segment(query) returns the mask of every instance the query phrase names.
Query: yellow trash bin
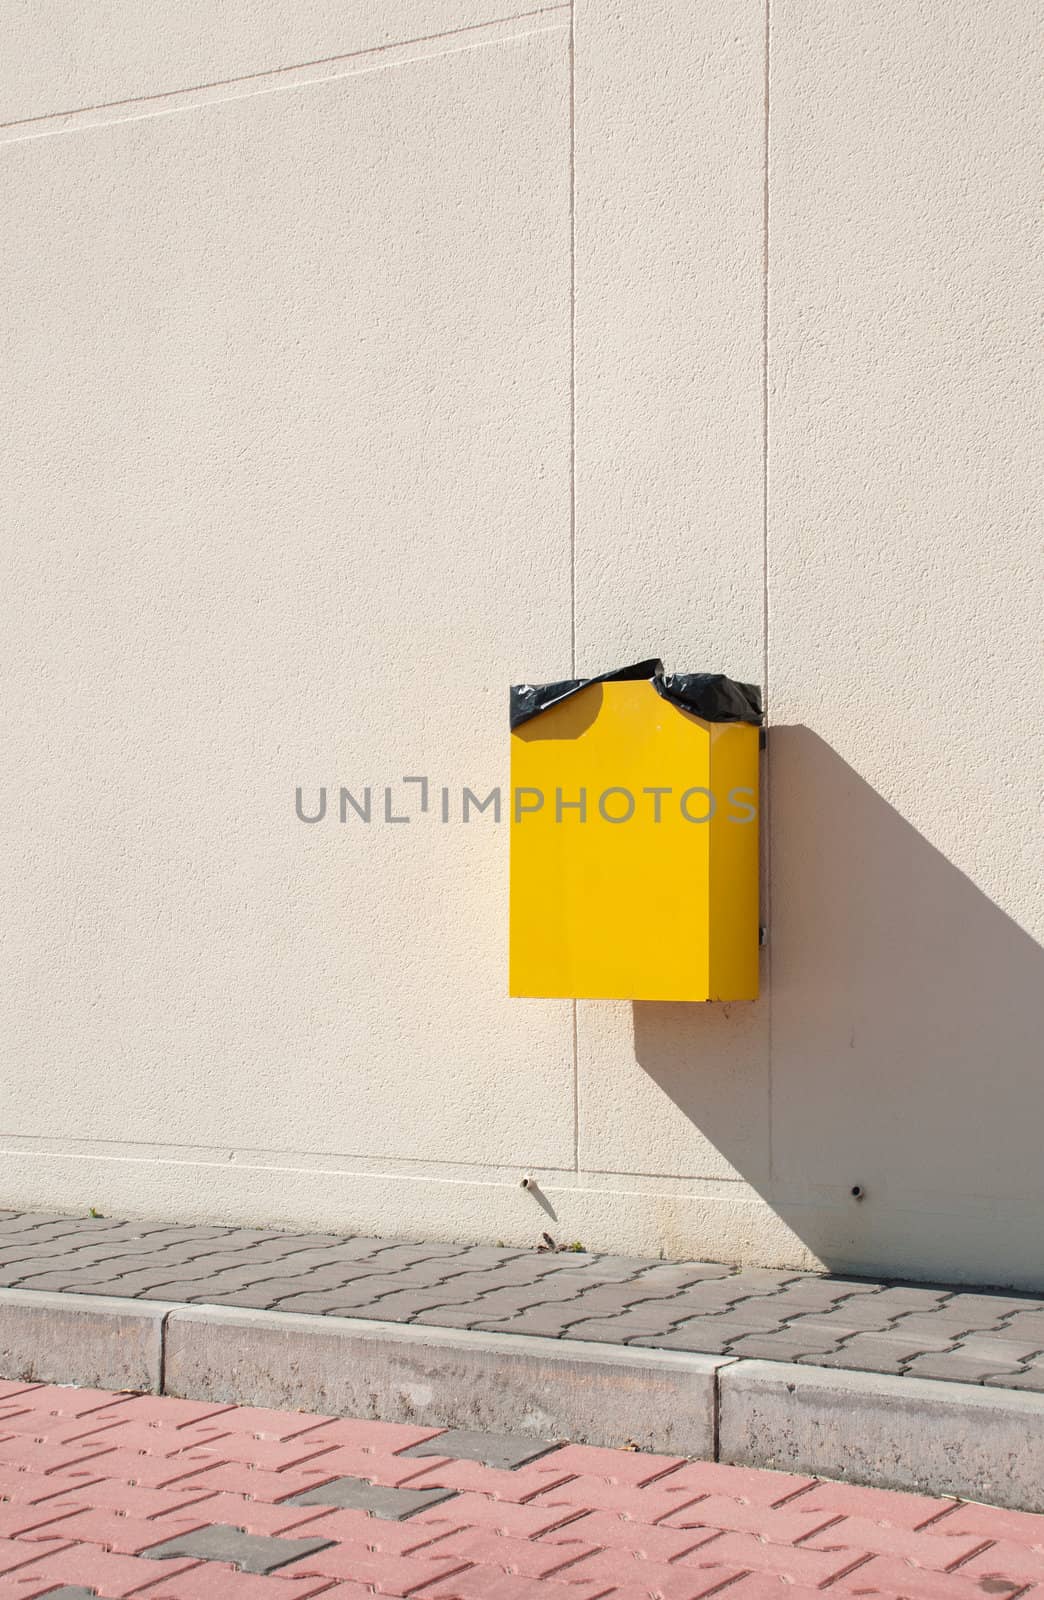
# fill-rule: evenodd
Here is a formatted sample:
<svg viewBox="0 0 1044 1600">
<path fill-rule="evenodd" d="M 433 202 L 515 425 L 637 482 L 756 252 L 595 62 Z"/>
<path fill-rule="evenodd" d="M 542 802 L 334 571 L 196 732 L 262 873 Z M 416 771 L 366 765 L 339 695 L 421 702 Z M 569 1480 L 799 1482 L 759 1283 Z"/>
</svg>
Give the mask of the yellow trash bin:
<svg viewBox="0 0 1044 1600">
<path fill-rule="evenodd" d="M 647 661 L 595 679 L 512 688 L 510 990 L 512 996 L 691 1001 L 755 999 L 758 992 L 758 809 L 761 706 L 759 690 L 715 674 L 665 675 L 660 661 Z"/>
</svg>

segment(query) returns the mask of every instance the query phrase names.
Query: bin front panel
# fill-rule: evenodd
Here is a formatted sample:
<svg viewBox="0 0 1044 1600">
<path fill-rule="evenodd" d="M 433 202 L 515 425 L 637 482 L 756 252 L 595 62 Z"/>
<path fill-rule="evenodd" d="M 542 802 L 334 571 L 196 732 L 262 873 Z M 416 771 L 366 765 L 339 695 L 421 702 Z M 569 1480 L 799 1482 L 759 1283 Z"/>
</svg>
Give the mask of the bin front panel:
<svg viewBox="0 0 1044 1600">
<path fill-rule="evenodd" d="M 715 949 L 713 848 L 728 799 L 715 791 L 714 751 L 736 752 L 721 768 L 732 779 L 747 779 L 756 799 L 758 732 L 745 724 L 708 724 L 664 700 L 647 681 L 595 684 L 517 728 L 512 736 L 510 991 L 513 995 L 674 1000 L 753 997 L 756 992 L 757 926 L 757 825 L 730 824 L 729 846 L 742 891 L 732 903 L 724 879 L 719 890 L 722 935 L 741 945 L 753 943 L 754 974 Z"/>
</svg>

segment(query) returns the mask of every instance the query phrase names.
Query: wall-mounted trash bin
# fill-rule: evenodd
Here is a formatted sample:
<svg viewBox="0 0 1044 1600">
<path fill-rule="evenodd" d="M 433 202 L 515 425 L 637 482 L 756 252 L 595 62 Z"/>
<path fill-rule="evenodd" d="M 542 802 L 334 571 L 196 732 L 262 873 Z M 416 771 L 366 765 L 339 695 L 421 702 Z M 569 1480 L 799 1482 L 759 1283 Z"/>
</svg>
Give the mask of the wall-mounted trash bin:
<svg viewBox="0 0 1044 1600">
<path fill-rule="evenodd" d="M 510 993 L 515 996 L 691 1001 L 755 999 L 758 992 L 759 911 L 758 906 L 760 693 L 756 687 L 711 674 L 665 675 L 660 661 L 646 661 L 594 679 L 514 687 L 511 692 L 511 842 Z"/>
</svg>

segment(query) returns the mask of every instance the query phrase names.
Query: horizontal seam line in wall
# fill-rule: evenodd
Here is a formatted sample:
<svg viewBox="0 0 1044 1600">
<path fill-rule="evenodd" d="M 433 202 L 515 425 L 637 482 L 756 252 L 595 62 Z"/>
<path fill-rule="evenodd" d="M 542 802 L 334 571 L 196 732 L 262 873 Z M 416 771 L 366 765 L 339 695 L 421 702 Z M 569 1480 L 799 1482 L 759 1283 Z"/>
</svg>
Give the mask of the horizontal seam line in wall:
<svg viewBox="0 0 1044 1600">
<path fill-rule="evenodd" d="M 441 1177 L 428 1172 L 293 1166 L 272 1161 L 239 1162 L 193 1157 L 183 1158 L 126 1154 L 116 1152 L 64 1151 L 37 1147 L 0 1148 L 0 1157 L 34 1156 L 65 1160 L 97 1160 L 125 1164 L 139 1163 L 167 1166 L 195 1166 L 227 1171 L 265 1171 L 306 1173 L 313 1177 L 357 1177 L 361 1179 L 386 1178 L 407 1181 L 449 1183 L 503 1188 L 503 1183 L 472 1176 Z M 750 1188 L 744 1179 L 649 1173 L 622 1173 L 598 1170 L 585 1175 L 591 1177 L 647 1179 L 654 1182 L 733 1184 Z M 536 1170 L 549 1175 L 545 1181 L 551 1186 L 557 1173 L 565 1178 L 576 1178 L 573 1168 L 545 1168 L 537 1166 Z M 522 1169 L 517 1163 L 507 1164 L 488 1162 L 481 1164 L 490 1172 L 516 1172 Z M 430 1166 L 459 1166 L 464 1164 L 435 1158 L 418 1158 L 418 1163 Z M 340 1159 L 378 1162 L 410 1159 L 390 1157 L 345 1157 Z M 579 1185 L 568 1185 L 564 1193 L 604 1192 Z M 690 1197 L 702 1201 L 724 1197 L 703 1194 Z M 288 1156 L 311 1154 L 307 1152 L 286 1152 Z M 187 1149 L 192 1147 L 162 1146 L 171 1149 Z M 247 1151 L 238 1154 L 265 1154 Z"/>
<path fill-rule="evenodd" d="M 391 50 L 463 36 L 484 29 L 570 9 L 569 3 L 540 7 L 433 34 L 368 46 L 363 49 L 207 82 L 135 96 L 109 102 L 99 102 L 0 123 L 0 129 L 26 127 L 94 112 L 147 104 L 185 94 L 201 93 L 209 90 L 267 79 L 275 79 L 288 73 L 384 53 Z"/>
<path fill-rule="evenodd" d="M 348 1151 L 321 1151 L 293 1148 L 278 1151 L 268 1147 L 237 1146 L 217 1140 L 203 1147 L 172 1141 L 142 1139 L 139 1144 L 150 1149 L 198 1153 L 202 1159 L 204 1150 L 230 1150 L 230 1156 L 220 1161 L 209 1161 L 205 1164 L 228 1166 L 234 1158 L 242 1156 L 276 1157 L 281 1156 L 325 1160 L 369 1161 L 379 1162 L 412 1161 L 429 1165 L 463 1166 L 476 1165 L 506 1171 L 521 1170 L 525 1163 L 488 1161 L 469 1163 L 438 1157 L 403 1157 L 386 1152 L 364 1153 Z M 31 1145 L 11 1148 L 0 1153 L 15 1154 L 29 1152 L 75 1156 L 79 1151 L 59 1151 L 51 1148 L 56 1137 L 21 1133 L 0 1130 L 0 1141 L 19 1140 L 33 1141 Z M 74 1144 L 97 1146 L 101 1145 L 118 1146 L 122 1143 L 137 1143 L 100 1136 L 59 1135 Z M 539 1172 L 559 1171 L 572 1174 L 572 1167 L 554 1168 L 532 1160 L 529 1165 Z M 114 1159 L 149 1160 L 147 1155 L 127 1156 L 116 1148 L 112 1153 Z M 92 1155 L 94 1151 L 84 1151 L 83 1155 Z"/>
</svg>

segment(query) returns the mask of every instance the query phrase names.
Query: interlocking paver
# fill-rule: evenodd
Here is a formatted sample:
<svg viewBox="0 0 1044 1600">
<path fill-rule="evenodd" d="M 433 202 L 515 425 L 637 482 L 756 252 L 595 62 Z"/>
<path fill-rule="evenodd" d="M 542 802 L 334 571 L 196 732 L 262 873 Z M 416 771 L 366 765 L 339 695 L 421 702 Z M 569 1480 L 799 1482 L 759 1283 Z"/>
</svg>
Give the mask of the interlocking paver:
<svg viewBox="0 0 1044 1600">
<path fill-rule="evenodd" d="M 504 1469 L 515 1469 L 546 1456 L 557 1448 L 552 1443 L 514 1436 L 453 1429 L 445 1431 L 400 1452 L 401 1457 L 420 1458 L 436 1456 L 477 1461 L 486 1466 Z M 556 1464 L 560 1465 L 561 1450 L 556 1453 Z"/>
<path fill-rule="evenodd" d="M 373 1516 L 393 1520 L 401 1520 L 453 1498 L 456 1491 L 451 1488 L 423 1488 L 384 1486 L 362 1478 L 341 1477 L 319 1486 L 311 1486 L 289 1496 L 283 1503 L 292 1506 L 317 1506 L 364 1510 Z"/>
<path fill-rule="evenodd" d="M 283 1503 L 270 1503 L 252 1499 L 245 1495 L 224 1491 L 203 1495 L 188 1505 L 148 1517 L 147 1522 L 152 1531 L 149 1543 L 203 1526 L 221 1524 L 234 1526 L 250 1534 L 265 1535 L 296 1535 L 301 1528 L 312 1534 L 311 1523 L 325 1513 L 314 1507 L 296 1507 Z"/>
<path fill-rule="evenodd" d="M 466 1277 L 473 1278 L 476 1291 L 501 1287 L 526 1286 L 553 1278 L 567 1269 L 568 1256 L 556 1255 L 542 1255 L 530 1252 L 479 1272 L 472 1269 L 472 1258 L 470 1254 L 457 1260 L 452 1278 L 447 1273 L 447 1281 L 456 1284 Z"/>
<path fill-rule="evenodd" d="M 94 1407 L 94 1415 L 98 1420 L 114 1414 L 119 1421 L 134 1420 L 179 1429 L 216 1418 L 235 1410 L 229 1405 L 142 1394 L 128 1397 L 113 1395 L 109 1406 Z"/>
<path fill-rule="evenodd" d="M 198 1488 L 197 1480 L 202 1470 L 214 1470 L 210 1457 L 200 1462 L 192 1451 L 180 1456 L 149 1455 L 129 1450 L 116 1449 L 97 1455 L 87 1464 L 92 1474 L 120 1479 L 129 1483 L 149 1488 L 164 1488 L 171 1486 Z M 76 1468 L 67 1468 L 53 1472 L 54 1481 L 64 1481 L 69 1487 Z"/>
<path fill-rule="evenodd" d="M 581 1474 L 602 1476 L 611 1481 L 640 1487 L 674 1473 L 685 1465 L 685 1458 L 651 1453 L 642 1451 L 566 1444 L 534 1466 L 526 1476 L 534 1482 L 542 1478 Z"/>
<path fill-rule="evenodd" d="M 166 1489 L 130 1484 L 121 1479 L 97 1478 L 90 1485 L 78 1485 L 75 1489 L 64 1488 L 57 1494 L 38 1502 L 46 1508 L 53 1507 L 55 1515 L 68 1511 L 81 1512 L 97 1509 L 117 1511 L 123 1516 L 140 1520 L 149 1520 L 184 1511 L 206 1498 L 216 1498 L 197 1488 L 183 1489 L 176 1486 Z"/>
<path fill-rule="evenodd" d="M 84 1473 L 73 1478 L 59 1475 L 41 1476 L 4 1466 L 0 1471 L 0 1496 L 4 1501 L 20 1505 L 37 1505 L 61 1497 L 65 1497 L 99 1481 L 98 1473 Z"/>
<path fill-rule="evenodd" d="M 804 1540 L 804 1548 L 826 1551 L 852 1551 L 898 1557 L 934 1571 L 943 1571 L 966 1561 L 980 1549 L 983 1543 L 981 1536 L 946 1532 L 945 1519 L 933 1529 L 910 1531 L 864 1517 L 846 1517 Z"/>
<path fill-rule="evenodd" d="M 284 1474 L 293 1474 L 317 1484 L 330 1481 L 335 1477 L 358 1476 L 386 1487 L 401 1487 L 442 1464 L 441 1458 L 430 1463 L 385 1452 L 367 1451 L 355 1445 L 341 1446 L 328 1446 L 321 1455 L 296 1467 L 283 1469 Z"/>
<path fill-rule="evenodd" d="M 53 1444 L 21 1436 L 0 1440 L 0 1465 L 7 1464 L 17 1466 L 18 1470 L 36 1475 L 65 1474 L 111 1451 L 98 1443 Z"/>
<path fill-rule="evenodd" d="M 896 1557 L 871 1557 L 867 1562 L 841 1577 L 827 1592 L 831 1596 L 880 1596 L 889 1600 L 986 1600 L 992 1595 L 997 1600 L 1004 1600 L 1025 1586 L 1005 1576 L 992 1580 L 996 1587 L 984 1588 L 984 1580 L 966 1576 L 963 1571 L 941 1573 L 921 1568 Z"/>
<path fill-rule="evenodd" d="M 683 1322 L 667 1333 L 636 1336 L 627 1342 L 640 1347 L 677 1350 L 713 1354 L 725 1354 L 737 1338 L 743 1337 L 748 1330 L 744 1324 L 736 1319 L 696 1318 Z"/>
<path fill-rule="evenodd" d="M 178 1476 L 168 1480 L 178 1487 L 196 1489 L 201 1492 L 245 1494 L 256 1500 L 275 1503 L 288 1499 L 295 1494 L 329 1480 L 334 1474 L 324 1474 L 309 1465 L 286 1469 L 281 1472 L 267 1472 L 237 1463 L 222 1462 L 202 1467 L 196 1462 L 187 1477 Z M 158 1464 L 172 1470 L 173 1461 Z M 142 1462 L 150 1458 L 141 1457 Z M 159 1477 L 159 1471 L 152 1476 Z"/>
<path fill-rule="evenodd" d="M 380 1455 L 403 1455 L 413 1446 L 438 1438 L 446 1430 L 403 1423 L 394 1423 L 371 1419 L 340 1418 L 336 1419 L 320 1419 L 320 1435 L 323 1443 Z"/>
<path fill-rule="evenodd" d="M 668 1334 L 673 1326 L 673 1319 L 669 1312 L 657 1308 L 657 1303 L 651 1303 L 650 1308 L 639 1308 L 616 1317 L 583 1319 L 570 1323 L 564 1328 L 562 1337 L 574 1340 L 589 1340 L 596 1343 L 625 1344 L 634 1340 Z"/>
<path fill-rule="evenodd" d="M 214 1524 L 179 1533 L 142 1551 L 143 1559 L 162 1561 L 180 1557 L 195 1560 L 209 1560 L 229 1563 L 243 1571 L 260 1575 L 266 1575 L 293 1562 L 298 1564 L 330 1547 L 331 1541 L 317 1536 L 282 1537 L 252 1534 L 228 1525 Z"/>
<path fill-rule="evenodd" d="M 977 1339 L 992 1335 L 1001 1324 L 1002 1319 L 998 1315 L 991 1317 L 988 1312 L 978 1315 L 953 1310 L 951 1301 L 936 1310 L 924 1312 L 916 1312 L 899 1317 L 891 1325 L 893 1331 L 908 1337 L 927 1335 L 931 1338 L 942 1337 L 951 1340 L 960 1338 Z"/>
<path fill-rule="evenodd" d="M 710 1494 L 669 1517 L 664 1525 L 696 1540 L 714 1531 L 752 1533 L 776 1543 L 798 1543 L 824 1531 L 833 1523 L 842 1520 L 837 1513 L 802 1509 L 803 1502 L 800 1496 L 791 1503 L 773 1507 L 721 1494 Z"/>
<path fill-rule="evenodd" d="M 152 1600 L 311 1600 L 312 1596 L 324 1595 L 329 1600 L 348 1600 L 347 1596 L 337 1596 L 330 1589 L 329 1580 L 310 1578 L 296 1578 L 284 1570 L 270 1576 L 260 1576 L 241 1572 L 227 1564 L 215 1562 L 200 1562 L 175 1577 L 159 1577 L 143 1592 Z M 368 1591 L 361 1586 L 351 1585 L 351 1600 L 369 1600 Z"/>
<path fill-rule="evenodd" d="M 411 1321 L 414 1325 L 438 1327 L 448 1329 L 468 1330 L 476 1328 L 482 1319 L 490 1316 L 490 1312 L 484 1312 L 479 1309 L 481 1302 L 476 1301 L 462 1306 L 442 1306 L 419 1312 Z M 503 1331 L 499 1319 L 496 1323 L 496 1330 Z M 350 1311 L 344 1311 L 345 1316 L 355 1315 Z"/>
<path fill-rule="evenodd" d="M 1034 1309 L 1019 1312 L 1011 1316 L 995 1328 L 994 1337 L 1013 1340 L 1020 1343 L 1027 1342 L 1034 1343 L 1037 1349 L 1044 1349 L 1044 1309 L 1040 1308 L 1040 1302 L 1030 1302 Z"/>
<path fill-rule="evenodd" d="M 21 1594 L 33 1597 L 46 1594 L 48 1600 L 93 1600 L 98 1591 L 78 1585 L 63 1585 L 57 1588 L 40 1586 L 48 1581 L 38 1579 L 35 1584 L 28 1580 L 24 1580 L 21 1586 Z M 0 1587 L 0 1595 L 4 1594 L 4 1588 Z M 1 1586 L 5 1580 L 0 1580 Z"/>
<path fill-rule="evenodd" d="M 43 1387 L 37 1383 L 27 1383 L 16 1380 L 1 1380 L 0 1385 L 0 1403 L 6 1403 L 16 1398 L 24 1397 Z"/>
<path fill-rule="evenodd" d="M 591 1279 L 572 1272 L 561 1272 L 544 1278 L 530 1294 L 530 1304 L 538 1301 L 542 1305 L 576 1302 L 586 1289 L 591 1287 Z"/>
<path fill-rule="evenodd" d="M 471 1491 L 489 1494 L 497 1498 L 522 1503 L 541 1492 L 568 1481 L 572 1468 L 558 1465 L 558 1451 L 518 1469 L 504 1470 L 468 1460 L 448 1460 L 430 1465 L 412 1460 L 408 1465 L 424 1469 L 407 1481 L 410 1489 L 448 1489 L 458 1492 Z"/>
<path fill-rule="evenodd" d="M 636 1558 L 627 1553 L 614 1549 L 593 1552 L 580 1558 L 575 1565 L 559 1575 L 563 1582 L 603 1582 L 613 1590 L 622 1589 L 625 1594 L 640 1593 L 662 1600 L 699 1600 L 712 1589 L 739 1575 L 743 1569 L 736 1565 L 712 1563 L 705 1567 L 687 1566 L 685 1557 L 673 1563 L 663 1563 Z"/>
<path fill-rule="evenodd" d="M 545 1533 L 535 1542 L 550 1544 L 565 1551 L 572 1551 L 576 1557 L 598 1548 L 625 1551 L 634 1557 L 659 1562 L 668 1562 L 688 1553 L 713 1535 L 705 1529 L 692 1530 L 661 1524 L 645 1524 L 617 1513 L 591 1511 Z"/>
<path fill-rule="evenodd" d="M 537 1337 L 561 1338 L 574 1320 L 575 1314 L 568 1302 L 551 1305 L 530 1307 L 510 1317 L 475 1320 L 469 1325 L 480 1332 L 509 1332 Z"/>
<path fill-rule="evenodd" d="M 227 1411 L 217 1413 L 217 1421 L 212 1423 L 209 1419 L 200 1422 L 182 1423 L 178 1432 L 185 1437 L 195 1437 L 204 1428 L 219 1428 L 223 1431 L 285 1441 L 336 1423 L 335 1417 L 299 1412 L 285 1412 L 269 1408 L 246 1406 L 237 1406 Z"/>
<path fill-rule="evenodd" d="M 164 1537 L 164 1521 L 136 1517 L 100 1507 L 95 1507 L 66 1515 L 49 1528 L 40 1528 L 21 1536 L 35 1540 L 44 1537 L 61 1542 L 82 1542 L 96 1545 L 117 1554 L 138 1555 Z M 207 1526 L 211 1520 L 206 1514 L 183 1512 L 178 1523 L 178 1533 L 191 1532 Z"/>
<path fill-rule="evenodd" d="M 575 1252 L 300 1233 L 260 1229 L 17 1214 L 0 1219 L 0 1284 L 163 1301 L 269 1308 L 285 1312 L 387 1321 L 809 1363 L 852 1370 L 878 1370 L 1044 1393 L 1044 1298 L 1003 1294 L 694 1262 L 664 1262 Z"/>
<path fill-rule="evenodd" d="M 312 1436 L 306 1435 L 287 1441 L 258 1438 L 248 1434 L 235 1435 L 223 1434 L 211 1444 L 191 1445 L 192 1459 L 202 1465 L 211 1461 L 215 1463 L 241 1463 L 265 1472 L 280 1472 L 309 1463 L 322 1467 L 325 1457 L 335 1454 L 335 1448 L 312 1442 Z M 176 1462 L 185 1450 L 169 1458 Z"/>
<path fill-rule="evenodd" d="M 355 1308 L 346 1308 L 346 1314 L 356 1319 L 394 1322 L 411 1320 L 421 1312 L 430 1310 L 438 1303 L 440 1296 L 437 1287 L 426 1290 L 414 1289 L 393 1293 L 371 1301 L 361 1301 Z"/>
<path fill-rule="evenodd" d="M 550 1530 L 560 1528 L 574 1521 L 578 1514 L 574 1508 L 559 1509 L 499 1500 L 481 1493 L 465 1491 L 449 1498 L 449 1504 L 420 1511 L 413 1520 L 417 1526 L 430 1528 L 433 1534 L 450 1532 L 461 1526 L 479 1526 L 488 1527 L 508 1537 L 536 1538 Z"/>
<path fill-rule="evenodd" d="M 73 1423 L 64 1424 L 71 1430 L 79 1430 L 78 1436 L 85 1442 L 167 1456 L 181 1452 L 191 1446 L 209 1445 L 225 1434 L 219 1422 L 204 1422 L 181 1429 L 168 1428 L 135 1420 L 120 1421 L 115 1414 L 103 1420 L 89 1414 Z M 75 1442 L 77 1435 L 70 1432 L 70 1442 Z"/>
<path fill-rule="evenodd" d="M 1006 1387 L 1034 1392 L 1044 1392 L 1044 1365 L 1035 1362 L 1029 1364 L 1025 1370 L 1013 1375 L 1005 1373 L 987 1376 L 983 1381 L 986 1386 Z"/>
<path fill-rule="evenodd" d="M 822 1600 L 831 1593 L 829 1589 L 823 1590 L 795 1584 L 786 1584 L 774 1574 L 758 1572 L 749 1572 L 732 1578 L 725 1589 L 711 1589 L 711 1595 L 728 1595 L 731 1600 Z M 620 1589 L 613 1593 L 612 1600 L 645 1600 L 640 1591 Z"/>
<path fill-rule="evenodd" d="M 41 1544 L 34 1540 L 0 1538 L 0 1574 L 7 1576 L 32 1564 L 39 1564 L 45 1557 L 41 1555 Z M 66 1545 L 61 1548 L 70 1548 Z"/>
<path fill-rule="evenodd" d="M 843 1366 L 850 1369 L 897 1374 L 902 1373 L 913 1360 L 926 1351 L 942 1352 L 953 1348 L 953 1344 L 944 1340 L 907 1339 L 886 1330 L 880 1333 L 861 1333 L 846 1341 L 840 1349 L 816 1356 L 817 1364 L 825 1366 Z"/>
<path fill-rule="evenodd" d="M 958 1535 L 975 1535 L 985 1540 L 1002 1541 L 1007 1540 L 1034 1548 L 1044 1547 L 1044 1515 L 1001 1508 L 975 1503 L 947 1501 L 945 1513 L 930 1525 L 934 1531 L 942 1531 L 943 1526 Z M 883 1498 L 887 1491 L 877 1491 Z"/>
<path fill-rule="evenodd" d="M 38 1413 L 29 1412 L 23 1415 L 6 1418 L 0 1426 L 0 1440 L 14 1440 L 21 1438 L 40 1444 L 71 1446 L 83 1442 L 85 1447 L 111 1445 L 117 1441 L 108 1438 L 120 1425 L 114 1421 L 93 1426 L 90 1416 L 78 1419 L 42 1416 Z"/>
<path fill-rule="evenodd" d="M 450 1261 L 467 1255 L 468 1247 L 462 1244 L 436 1244 L 384 1241 L 378 1251 L 379 1263 L 382 1272 L 394 1267 L 404 1267 L 432 1261 Z"/>
<path fill-rule="evenodd" d="M 486 1528 L 462 1528 L 430 1548 L 430 1553 L 445 1557 L 458 1557 L 461 1566 L 482 1565 L 528 1578 L 545 1578 L 571 1567 L 574 1562 L 593 1551 L 591 1546 L 569 1547 L 501 1536 Z"/>
<path fill-rule="evenodd" d="M 407 1556 L 388 1554 L 359 1545 L 331 1545 L 315 1554 L 300 1558 L 286 1576 L 324 1577 L 328 1579 L 348 1579 L 371 1586 L 377 1594 L 403 1595 L 445 1579 L 465 1568 L 469 1563 L 460 1556 L 441 1553 L 443 1545 L 435 1545 Z"/>
<path fill-rule="evenodd" d="M 453 1263 L 453 1269 L 455 1273 L 461 1269 L 472 1272 L 499 1269 L 514 1261 L 528 1261 L 533 1259 L 533 1253 L 518 1247 L 510 1248 L 475 1245 L 464 1247 L 459 1256 Z"/>
<path fill-rule="evenodd" d="M 1018 1543 L 1003 1537 L 983 1547 L 981 1552 L 962 1562 L 959 1571 L 961 1577 L 980 1581 L 987 1580 L 994 1582 L 1000 1579 L 1018 1584 L 1041 1584 L 1044 1580 L 1044 1540 L 1036 1544 Z"/>
<path fill-rule="evenodd" d="M 835 1482 L 808 1480 L 795 1480 L 804 1486 L 795 1494 L 789 1495 L 784 1503 L 793 1509 L 836 1517 L 861 1516 L 883 1524 L 911 1530 L 927 1527 L 952 1516 L 958 1504 L 955 1500 Z M 752 1480 L 756 1482 L 759 1475 L 752 1474 Z"/>
<path fill-rule="evenodd" d="M 787 1320 L 791 1332 L 805 1327 L 835 1330 L 841 1334 L 878 1331 L 891 1327 L 903 1313 L 893 1305 L 886 1301 L 883 1293 L 847 1298 L 839 1301 L 831 1308 L 801 1312 Z"/>
<path fill-rule="evenodd" d="M 746 1570 L 771 1572 L 789 1583 L 798 1583 L 813 1587 L 834 1582 L 866 1559 L 867 1552 L 858 1548 L 829 1550 L 777 1544 L 748 1533 L 727 1531 L 679 1559 L 679 1566 L 726 1567 L 736 1571 Z"/>
<path fill-rule="evenodd" d="M 472 1524 L 466 1516 L 454 1519 L 449 1515 L 445 1526 L 426 1526 L 418 1516 L 397 1521 L 375 1516 L 361 1509 L 345 1508 L 324 1508 L 313 1506 L 300 1508 L 291 1514 L 308 1521 L 297 1523 L 297 1530 L 310 1536 L 323 1537 L 335 1543 L 359 1546 L 386 1554 L 407 1555 L 433 1545 Z M 223 1500 L 231 1501 L 234 1497 L 225 1496 Z"/>
<path fill-rule="evenodd" d="M 972 1332 L 960 1341 L 959 1357 L 963 1360 L 1002 1364 L 1020 1364 L 1040 1354 L 1034 1343 L 1028 1340 L 1021 1344 L 997 1338 L 993 1332 L 985 1333 Z"/>
<path fill-rule="evenodd" d="M 260 1300 L 264 1309 L 277 1309 L 283 1312 L 310 1315 L 321 1315 L 334 1314 L 339 1290 L 344 1285 L 336 1285 L 315 1289 L 280 1284 L 275 1288 L 270 1284 L 262 1284 L 247 1292 L 252 1299 Z M 250 1303 L 245 1295 L 230 1294 L 216 1301 L 212 1299 L 210 1303 L 223 1303 L 248 1306 Z M 345 1308 L 343 1315 L 348 1316 L 353 1314 Z M 200 1296 L 200 1301 L 206 1300 L 207 1296 Z M 308 1284 L 311 1280 L 306 1278 L 304 1282 Z"/>
<path fill-rule="evenodd" d="M 903 1366 L 903 1375 L 942 1379 L 978 1384 L 984 1384 L 994 1379 L 1003 1383 L 1020 1375 L 1022 1369 L 1016 1362 L 991 1361 L 963 1350 L 951 1350 L 916 1357 Z"/>
<path fill-rule="evenodd" d="M 178 1291 L 177 1299 L 196 1305 L 206 1305 L 225 1306 L 264 1310 L 277 1308 L 284 1285 L 264 1281 L 227 1293 L 218 1293 L 213 1286 L 203 1283 L 184 1286 Z M 168 1291 L 158 1290 L 144 1292 L 139 1298 L 163 1300 L 169 1298 Z"/>
<path fill-rule="evenodd" d="M 41 1555 L 37 1544 L 26 1543 L 20 1546 L 20 1554 L 28 1553 L 30 1564 L 23 1574 L 32 1581 L 48 1579 L 52 1585 L 77 1584 L 95 1590 L 107 1600 L 124 1600 L 157 1579 L 156 1567 L 136 1557 L 125 1556 L 102 1550 L 99 1546 L 83 1543 L 67 1545 L 61 1550 Z M 187 1570 L 194 1563 L 173 1561 L 164 1576 L 170 1578 Z M 10 1571 L 3 1564 L 8 1558 L 6 1554 L 0 1555 L 0 1571 Z"/>
<path fill-rule="evenodd" d="M 333 1262 L 325 1265 L 312 1267 L 302 1276 L 304 1288 L 296 1278 L 273 1273 L 266 1281 L 282 1286 L 284 1294 L 288 1296 L 304 1292 L 315 1293 L 345 1289 L 352 1283 L 370 1275 L 363 1271 L 360 1264 L 353 1265 Z"/>
<path fill-rule="evenodd" d="M 669 1481 L 672 1486 L 684 1488 L 690 1501 L 711 1495 L 719 1495 L 739 1499 L 750 1504 L 777 1507 L 795 1501 L 815 1486 L 816 1480 L 801 1475 L 731 1466 L 715 1462 L 690 1461 L 672 1473 Z"/>
<path fill-rule="evenodd" d="M 579 1475 L 559 1487 L 542 1491 L 527 1502 L 540 1507 L 559 1509 L 614 1511 L 638 1516 L 641 1521 L 659 1522 L 691 1504 L 695 1496 L 690 1490 L 669 1478 L 640 1489 L 597 1476 Z"/>
<path fill-rule="evenodd" d="M 48 1539 L 54 1538 L 58 1527 L 77 1515 L 69 1509 L 56 1512 L 52 1502 L 31 1505 L 21 1504 L 0 1504 L 0 1540 L 27 1539 L 41 1533 Z"/>
<path fill-rule="evenodd" d="M 737 1358 L 762 1359 L 790 1362 L 819 1361 L 821 1356 L 839 1353 L 840 1342 L 837 1338 L 817 1337 L 806 1335 L 787 1338 L 785 1334 L 774 1336 L 760 1331 L 735 1338 L 729 1345 L 729 1354 Z"/>
<path fill-rule="evenodd" d="M 957 1291 L 952 1294 L 947 1302 L 947 1308 L 954 1313 L 976 1317 L 988 1315 L 1002 1317 L 1024 1312 L 1033 1301 L 1026 1296 L 1006 1296 L 1002 1294 L 990 1294 L 971 1291 Z"/>
<path fill-rule="evenodd" d="M 560 1600 L 606 1600 L 614 1593 L 604 1582 L 582 1583 L 578 1581 L 567 1588 L 552 1580 L 526 1578 L 495 1568 L 474 1566 L 423 1590 L 424 1600 Z"/>
</svg>

